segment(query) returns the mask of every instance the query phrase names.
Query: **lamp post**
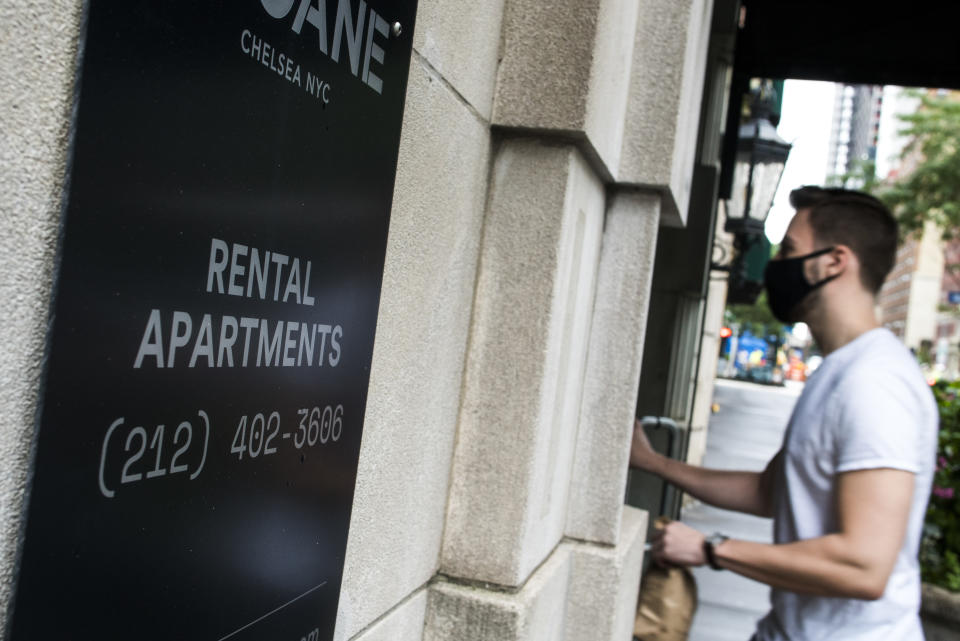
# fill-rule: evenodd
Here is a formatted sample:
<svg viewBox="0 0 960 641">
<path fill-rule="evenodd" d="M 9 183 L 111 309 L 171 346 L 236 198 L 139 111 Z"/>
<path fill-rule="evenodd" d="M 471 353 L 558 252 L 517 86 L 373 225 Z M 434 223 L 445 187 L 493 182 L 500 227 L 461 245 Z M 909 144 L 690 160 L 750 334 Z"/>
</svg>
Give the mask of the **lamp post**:
<svg viewBox="0 0 960 641">
<path fill-rule="evenodd" d="M 780 138 L 771 119 L 774 101 L 772 87 L 764 86 L 753 95 L 749 120 L 740 124 L 731 196 L 726 208 L 727 216 L 724 226 L 725 231 L 733 234 L 735 255 L 730 265 L 711 265 L 712 268 L 729 272 L 728 303 L 753 303 L 762 289 L 764 271 L 769 255 L 769 244 L 764 233 L 764 226 L 783 173 L 792 145 Z"/>
</svg>

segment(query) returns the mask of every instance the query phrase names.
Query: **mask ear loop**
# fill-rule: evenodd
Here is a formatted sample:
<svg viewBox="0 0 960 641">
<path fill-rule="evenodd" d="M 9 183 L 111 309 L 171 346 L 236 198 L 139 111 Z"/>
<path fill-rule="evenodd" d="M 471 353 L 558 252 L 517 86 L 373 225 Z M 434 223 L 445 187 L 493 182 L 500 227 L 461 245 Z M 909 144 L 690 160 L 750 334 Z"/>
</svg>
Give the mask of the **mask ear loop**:
<svg viewBox="0 0 960 641">
<path fill-rule="evenodd" d="M 832 251 L 837 247 L 831 246 L 829 247 L 814 251 L 806 255 L 798 257 L 804 260 L 811 258 L 817 257 L 823 255 Z"/>
<path fill-rule="evenodd" d="M 802 257 L 804 260 L 826 254 L 834 250 L 836 246 L 833 246 L 812 252 Z M 816 283 L 810 285 L 810 291 L 817 289 L 840 276 L 840 274 L 838 273 L 821 280 Z"/>
<path fill-rule="evenodd" d="M 841 274 L 835 274 L 819 281 L 816 283 L 810 285 L 810 291 L 816 290 L 831 281 L 837 278 Z"/>
</svg>

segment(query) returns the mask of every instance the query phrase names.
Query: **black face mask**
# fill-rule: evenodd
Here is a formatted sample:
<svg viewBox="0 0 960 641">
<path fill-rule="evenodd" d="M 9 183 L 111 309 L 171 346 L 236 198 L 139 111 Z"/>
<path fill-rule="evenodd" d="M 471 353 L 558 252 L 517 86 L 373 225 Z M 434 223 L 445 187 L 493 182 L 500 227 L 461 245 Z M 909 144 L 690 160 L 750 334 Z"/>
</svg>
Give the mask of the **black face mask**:
<svg viewBox="0 0 960 641">
<path fill-rule="evenodd" d="M 804 275 L 803 266 L 805 261 L 832 251 L 833 246 L 801 256 L 787 259 L 771 260 L 767 265 L 765 272 L 765 284 L 768 304 L 775 318 L 783 323 L 792 323 L 801 320 L 795 316 L 800 304 L 813 290 L 822 286 L 839 275 L 830 276 L 814 284 L 809 283 Z"/>
</svg>

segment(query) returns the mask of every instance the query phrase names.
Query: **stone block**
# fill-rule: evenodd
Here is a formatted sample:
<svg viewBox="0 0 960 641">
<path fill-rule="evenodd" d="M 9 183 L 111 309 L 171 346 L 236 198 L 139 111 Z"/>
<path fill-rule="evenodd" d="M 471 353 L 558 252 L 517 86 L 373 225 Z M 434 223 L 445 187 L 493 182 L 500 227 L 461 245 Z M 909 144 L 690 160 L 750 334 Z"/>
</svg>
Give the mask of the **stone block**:
<svg viewBox="0 0 960 641">
<path fill-rule="evenodd" d="M 441 563 L 442 572 L 451 576 L 518 587 L 559 541 L 563 533 L 573 449 L 604 213 L 604 188 L 575 148 L 523 139 L 503 140 L 496 154 L 487 209 L 470 342 Z"/>
<path fill-rule="evenodd" d="M 625 508 L 618 545 L 614 547 L 572 542 L 563 544 L 570 552 L 570 575 L 567 599 L 564 641 L 626 641 L 632 637 L 647 528 L 647 513 L 633 508 Z"/>
<path fill-rule="evenodd" d="M 428 593 L 426 587 L 415 593 L 375 623 L 352 638 L 351 641 L 422 641 Z"/>
<path fill-rule="evenodd" d="M 596 148 L 611 177 L 616 178 L 618 174 L 629 94 L 630 77 L 636 28 L 640 9 L 643 3 L 630 0 L 601 0 L 597 17 L 597 26 L 586 102 L 585 133 L 592 146 Z"/>
<path fill-rule="evenodd" d="M 417 22 L 414 38 L 414 48 L 485 120 L 490 121 L 501 37 L 501 28 L 504 0 L 487 0 L 483 2 L 473 2 L 469 0 L 421 0 L 418 5 Z"/>
<path fill-rule="evenodd" d="M 541 567 L 534 573 L 520 590 L 511 592 L 443 581 L 431 585 L 423 641 L 550 641 L 563 639 L 565 619 L 563 615 L 566 605 L 570 568 L 570 553 L 563 547 L 558 547 Z"/>
<path fill-rule="evenodd" d="M 700 358 L 697 368 L 697 379 L 690 424 L 692 430 L 707 430 L 712 412 L 713 388 L 717 373 L 721 338 L 719 332 L 722 325 L 726 299 L 727 281 L 716 279 L 709 281 L 700 348 Z"/>
<path fill-rule="evenodd" d="M 960 637 L 960 595 L 933 584 L 925 583 L 922 584 L 920 617 L 926 641 L 957 641 Z"/>
<path fill-rule="evenodd" d="M 618 178 L 621 182 L 660 189 L 664 194 L 663 223 L 678 226 L 685 225 L 690 195 L 711 24 L 712 0 L 644 0 L 640 13 L 634 46 L 627 114 Z"/>
<path fill-rule="evenodd" d="M 653 192 L 619 191 L 609 198 L 604 231 L 573 470 L 565 535 L 573 538 L 615 545 L 621 529 L 620 520 L 627 474 L 629 448 L 636 405 L 659 219 L 660 196 Z"/>
<path fill-rule="evenodd" d="M 478 256 L 488 168 L 489 138 L 488 128 L 415 56 L 411 64 L 375 346 L 339 610 L 337 639 L 348 639 L 431 578 L 437 570 Z"/>
<path fill-rule="evenodd" d="M 702 465 L 706 450 L 707 428 L 703 427 L 696 429 L 691 429 L 688 433 L 687 455 L 686 462 L 693 465 Z"/>
<path fill-rule="evenodd" d="M 499 68 L 493 118 L 496 125 L 527 130 L 540 130 L 574 138 L 584 142 L 589 154 L 599 159 L 607 176 L 615 176 L 618 168 L 628 92 L 634 33 L 638 14 L 638 3 L 621 0 L 562 0 L 545 4 L 536 0 L 508 0 L 504 14 L 502 58 Z"/>
<path fill-rule="evenodd" d="M 51 291 L 67 163 L 70 124 L 82 3 L 66 0 L 43 2 L 21 2 L 0 4 L 0 208 L 0 297 L 4 309 L 0 317 L 0 334 L 4 339 L 0 357 L 0 512 L 0 618 L 5 620 L 11 595 L 29 461 L 38 405 Z"/>
</svg>

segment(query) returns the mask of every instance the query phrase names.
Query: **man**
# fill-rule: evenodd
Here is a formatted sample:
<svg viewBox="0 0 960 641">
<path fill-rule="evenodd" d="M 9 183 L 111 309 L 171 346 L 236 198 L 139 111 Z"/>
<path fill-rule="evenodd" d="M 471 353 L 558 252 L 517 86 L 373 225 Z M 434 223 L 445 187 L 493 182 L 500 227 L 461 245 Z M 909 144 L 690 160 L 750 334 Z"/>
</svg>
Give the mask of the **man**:
<svg viewBox="0 0 960 641">
<path fill-rule="evenodd" d="M 772 311 L 782 322 L 806 322 L 826 358 L 808 381 L 790 419 L 781 449 L 762 472 L 718 471 L 695 467 L 655 454 L 639 424 L 635 426 L 630 465 L 658 474 L 693 496 L 715 506 L 774 518 L 774 545 L 704 535 L 678 522 L 670 523 L 654 540 L 653 554 L 660 562 L 731 570 L 772 586 L 770 613 L 757 624 L 756 641 L 872 640 L 923 641 L 918 615 L 920 587 L 917 556 L 936 452 L 937 407 L 911 354 L 891 333 L 879 326 L 875 313 L 876 295 L 895 261 L 898 228 L 888 209 L 865 193 L 803 186 L 790 195 L 796 211 L 777 256 L 767 267 L 766 286 Z"/>
</svg>

